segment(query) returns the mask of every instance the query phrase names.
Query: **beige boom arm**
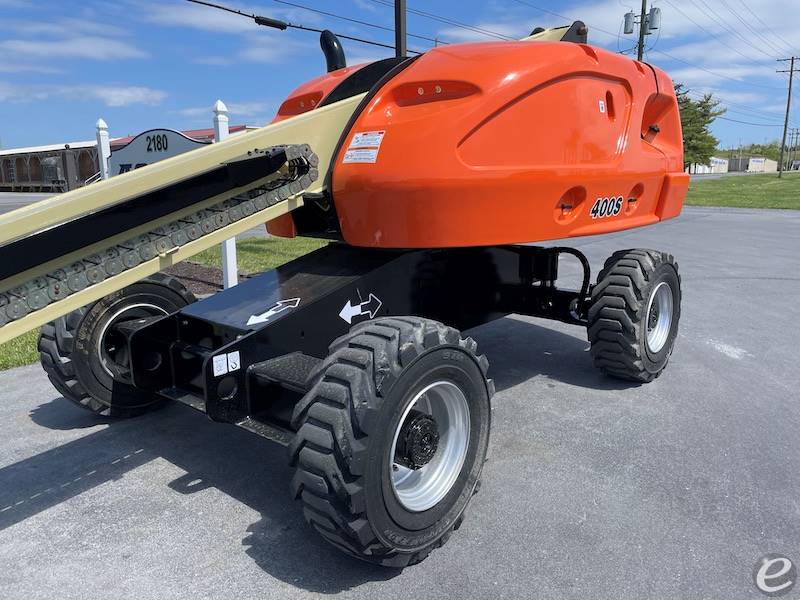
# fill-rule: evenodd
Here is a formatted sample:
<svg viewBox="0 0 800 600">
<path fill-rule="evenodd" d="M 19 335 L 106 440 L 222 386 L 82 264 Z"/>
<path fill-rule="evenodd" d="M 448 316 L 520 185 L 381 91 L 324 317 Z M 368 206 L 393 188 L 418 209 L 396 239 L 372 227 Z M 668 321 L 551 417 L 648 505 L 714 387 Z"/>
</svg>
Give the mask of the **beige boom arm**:
<svg viewBox="0 0 800 600">
<path fill-rule="evenodd" d="M 305 178 L 290 184 L 292 165 L 286 164 L 277 172 L 217 196 L 198 198 L 197 202 L 155 220 L 140 222 L 132 215 L 130 229 L 0 280 L 0 343 L 8 340 L 187 258 L 222 241 L 301 206 L 303 191 L 318 192 L 324 188 L 331 159 L 342 132 L 362 98 L 362 94 L 250 132 L 27 206 L 0 217 L 0 261 L 4 261 L 3 250 L 10 244 L 49 229 L 57 228 L 80 218 L 201 175 L 246 155 L 253 150 L 288 145 L 308 145 L 318 159 Z M 125 262 L 122 255 L 130 251 L 133 240 L 144 243 L 148 252 L 138 252 L 136 261 Z M 81 270 L 80 278 L 90 275 L 87 285 L 70 285 L 75 269 Z M 113 257 L 108 263 L 101 262 L 104 257 Z M 176 222 L 183 228 L 178 232 Z"/>
</svg>

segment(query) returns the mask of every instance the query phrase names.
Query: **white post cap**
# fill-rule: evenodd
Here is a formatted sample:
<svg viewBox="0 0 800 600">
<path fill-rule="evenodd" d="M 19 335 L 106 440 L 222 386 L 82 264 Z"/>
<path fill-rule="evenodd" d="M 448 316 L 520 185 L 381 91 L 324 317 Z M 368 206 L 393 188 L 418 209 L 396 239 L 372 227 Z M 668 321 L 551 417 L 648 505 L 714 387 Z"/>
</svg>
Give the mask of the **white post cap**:
<svg viewBox="0 0 800 600">
<path fill-rule="evenodd" d="M 225 114 L 229 111 L 228 110 L 226 106 L 222 100 L 217 100 L 214 105 L 213 108 L 214 113 L 219 114 Z"/>
</svg>

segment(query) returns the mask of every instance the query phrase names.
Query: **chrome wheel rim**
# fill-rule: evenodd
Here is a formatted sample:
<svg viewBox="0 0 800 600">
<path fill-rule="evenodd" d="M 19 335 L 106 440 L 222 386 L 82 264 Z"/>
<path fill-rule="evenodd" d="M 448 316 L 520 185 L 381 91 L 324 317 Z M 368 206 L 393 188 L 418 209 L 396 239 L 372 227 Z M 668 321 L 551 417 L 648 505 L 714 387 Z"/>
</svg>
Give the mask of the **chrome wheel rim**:
<svg viewBox="0 0 800 600">
<path fill-rule="evenodd" d="M 459 387 L 449 381 L 438 381 L 427 386 L 416 394 L 405 410 L 395 430 L 389 460 L 392 489 L 399 503 L 410 512 L 420 512 L 430 509 L 440 502 L 452 488 L 460 473 L 466 457 L 470 433 L 470 409 L 465 395 Z M 432 456 L 426 464 L 417 468 L 409 468 L 398 454 L 398 447 L 404 446 L 399 436 L 407 431 L 410 420 L 416 418 L 434 422 L 438 436 Z"/>
<path fill-rule="evenodd" d="M 646 343 L 649 351 L 653 353 L 661 352 L 666 343 L 671 329 L 673 314 L 673 292 L 667 282 L 661 282 L 654 289 L 650 296 L 646 313 L 647 325 Z"/>
</svg>

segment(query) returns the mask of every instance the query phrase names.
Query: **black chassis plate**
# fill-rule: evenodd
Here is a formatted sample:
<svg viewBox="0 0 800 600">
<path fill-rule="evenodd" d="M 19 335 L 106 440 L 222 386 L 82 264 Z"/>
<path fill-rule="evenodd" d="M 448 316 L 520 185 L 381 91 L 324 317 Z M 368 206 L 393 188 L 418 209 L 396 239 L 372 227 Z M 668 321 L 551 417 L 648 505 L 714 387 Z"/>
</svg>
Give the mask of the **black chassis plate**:
<svg viewBox="0 0 800 600">
<path fill-rule="evenodd" d="M 357 323 L 384 315 L 415 315 L 434 319 L 463 330 L 514 312 L 541 316 L 584 325 L 572 309 L 579 292 L 557 290 L 551 283 L 531 281 L 529 270 L 549 251 L 533 247 L 503 247 L 427 250 L 381 250 L 360 248 L 334 243 L 183 309 L 135 332 L 130 339 L 134 382 L 137 386 L 158 391 L 193 380 L 196 391 L 205 398 L 206 413 L 215 420 L 237 422 L 249 413 L 249 368 L 265 360 L 297 352 L 320 358 L 327 356 L 329 344 Z M 153 349 L 171 357 L 168 361 L 152 361 Z"/>
</svg>

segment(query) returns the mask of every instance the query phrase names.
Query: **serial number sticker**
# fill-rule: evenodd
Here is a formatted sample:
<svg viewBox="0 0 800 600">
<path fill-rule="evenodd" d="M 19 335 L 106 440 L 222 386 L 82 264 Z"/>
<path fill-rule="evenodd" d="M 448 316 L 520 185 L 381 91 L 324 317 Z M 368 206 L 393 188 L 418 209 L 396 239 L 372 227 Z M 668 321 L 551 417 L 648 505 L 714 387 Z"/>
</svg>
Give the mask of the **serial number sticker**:
<svg viewBox="0 0 800 600">
<path fill-rule="evenodd" d="M 346 151 L 344 156 L 343 163 L 375 163 L 377 159 L 378 149 L 352 149 Z"/>
<path fill-rule="evenodd" d="M 213 373 L 214 377 L 218 377 L 224 375 L 228 372 L 228 362 L 227 355 L 223 354 L 221 355 L 213 356 Z"/>
<path fill-rule="evenodd" d="M 598 198 L 589 211 L 592 219 L 614 216 L 618 215 L 621 212 L 624 199 L 623 196 L 618 196 L 614 197 L 608 197 Z"/>
<path fill-rule="evenodd" d="M 385 135 L 385 131 L 371 131 L 367 132 L 360 132 L 355 134 L 352 139 L 348 148 L 348 149 L 357 148 L 379 148 Z"/>
</svg>

